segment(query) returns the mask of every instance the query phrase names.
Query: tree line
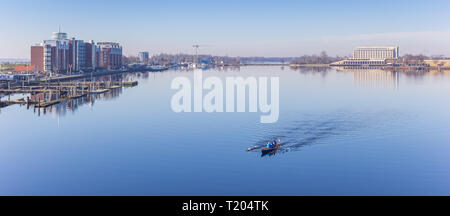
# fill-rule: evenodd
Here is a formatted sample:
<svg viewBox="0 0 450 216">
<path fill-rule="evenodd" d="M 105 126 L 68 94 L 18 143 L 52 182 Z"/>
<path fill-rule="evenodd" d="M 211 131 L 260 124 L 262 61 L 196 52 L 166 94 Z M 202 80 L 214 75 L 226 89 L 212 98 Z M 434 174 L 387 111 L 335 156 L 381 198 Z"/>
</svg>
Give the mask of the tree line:
<svg viewBox="0 0 450 216">
<path fill-rule="evenodd" d="M 344 59 L 344 57 L 338 57 L 340 56 L 333 57 L 329 56 L 325 51 L 323 51 L 318 55 L 315 54 L 311 55 L 304 55 L 290 61 L 290 64 L 294 65 L 303 64 L 330 64 L 330 63 Z"/>
</svg>

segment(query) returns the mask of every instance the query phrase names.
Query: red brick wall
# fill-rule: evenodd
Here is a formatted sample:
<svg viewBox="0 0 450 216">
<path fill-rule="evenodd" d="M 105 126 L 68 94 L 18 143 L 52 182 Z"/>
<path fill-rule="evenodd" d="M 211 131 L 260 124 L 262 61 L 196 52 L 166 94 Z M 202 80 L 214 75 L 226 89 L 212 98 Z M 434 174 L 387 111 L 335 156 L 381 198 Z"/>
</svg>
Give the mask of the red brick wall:
<svg viewBox="0 0 450 216">
<path fill-rule="evenodd" d="M 44 71 L 44 50 L 43 46 L 32 46 L 31 49 L 31 66 L 32 66 L 38 71 Z"/>
</svg>

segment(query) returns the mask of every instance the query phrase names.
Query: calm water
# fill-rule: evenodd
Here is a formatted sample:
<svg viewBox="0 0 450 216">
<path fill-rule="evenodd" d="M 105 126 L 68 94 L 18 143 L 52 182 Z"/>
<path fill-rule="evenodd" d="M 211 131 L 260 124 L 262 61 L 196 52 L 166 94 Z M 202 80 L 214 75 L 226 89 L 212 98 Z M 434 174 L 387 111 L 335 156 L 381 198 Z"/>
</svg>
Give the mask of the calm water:
<svg viewBox="0 0 450 216">
<path fill-rule="evenodd" d="M 40 111 L 17 104 L 0 110 L 0 195 L 450 195 L 450 75 L 438 73 L 416 74 L 393 73 L 380 71 L 294 70 L 288 68 L 255 66 L 236 69 L 204 71 L 204 76 L 280 76 L 280 118 L 276 124 L 259 124 L 260 113 L 174 113 L 170 107 L 170 100 L 175 91 L 170 89 L 171 80 L 177 76 L 192 76 L 192 72 L 176 71 L 125 75 L 124 79 L 136 79 L 140 83 L 137 87 L 120 89 L 94 98 L 85 98 L 65 103 Z M 285 151 L 269 157 L 261 157 L 260 151 L 246 152 L 247 148 L 265 143 L 273 137 L 281 137 Z"/>
</svg>

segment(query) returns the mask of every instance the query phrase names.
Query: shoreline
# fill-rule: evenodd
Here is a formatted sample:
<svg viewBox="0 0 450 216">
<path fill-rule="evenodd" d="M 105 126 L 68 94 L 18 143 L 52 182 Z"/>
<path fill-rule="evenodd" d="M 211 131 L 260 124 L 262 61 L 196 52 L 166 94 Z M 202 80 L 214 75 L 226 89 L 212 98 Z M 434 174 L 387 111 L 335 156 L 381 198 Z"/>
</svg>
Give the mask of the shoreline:
<svg viewBox="0 0 450 216">
<path fill-rule="evenodd" d="M 393 71 L 391 70 L 408 71 L 414 70 L 419 71 L 427 71 L 432 70 L 443 71 L 450 70 L 450 67 L 423 67 L 401 66 L 368 66 L 371 68 L 367 68 L 367 66 L 339 66 L 328 64 L 300 64 L 278 63 L 244 63 L 246 64 L 234 65 L 214 65 L 210 68 L 221 67 L 235 67 L 258 66 L 277 66 L 295 68 L 327 68 L 360 69 L 370 69 L 375 68 L 383 70 L 386 70 Z M 93 72 L 71 75 L 65 75 L 57 77 L 47 77 L 39 80 L 26 82 L 29 83 L 55 82 L 72 81 L 92 77 L 121 74 L 125 73 L 146 72 L 162 72 L 167 71 L 153 71 L 146 69 L 130 69 L 126 70 L 109 70 Z M 177 65 L 166 69 L 168 70 L 172 68 L 177 68 Z M 5 88 L 3 86 L 1 89 Z"/>
</svg>

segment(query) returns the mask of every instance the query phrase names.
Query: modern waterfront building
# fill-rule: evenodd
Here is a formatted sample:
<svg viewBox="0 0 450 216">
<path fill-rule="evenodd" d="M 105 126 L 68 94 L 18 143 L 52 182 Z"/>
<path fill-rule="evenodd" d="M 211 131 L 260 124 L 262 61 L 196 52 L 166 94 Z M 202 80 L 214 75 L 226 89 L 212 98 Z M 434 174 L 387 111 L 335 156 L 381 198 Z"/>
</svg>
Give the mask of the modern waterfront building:
<svg viewBox="0 0 450 216">
<path fill-rule="evenodd" d="M 73 37 L 71 41 L 70 39 L 70 62 L 73 63 L 69 66 L 70 71 L 79 71 L 85 69 L 87 69 L 86 64 L 87 63 L 86 58 L 87 53 L 86 52 L 86 46 L 84 41 L 82 40 L 77 40 Z"/>
<path fill-rule="evenodd" d="M 44 52 L 44 70 L 54 72 L 60 73 L 66 71 L 70 63 L 68 59 L 70 55 L 69 50 L 70 47 L 69 40 L 65 39 L 66 40 L 45 40 L 42 44 Z M 32 62 L 36 62 L 33 59 Z"/>
<path fill-rule="evenodd" d="M 42 71 L 58 73 L 69 73 L 90 70 L 95 70 L 96 68 L 117 69 L 122 66 L 122 47 L 117 43 L 102 43 L 96 44 L 92 40 L 87 42 L 73 38 L 68 39 L 67 34 L 62 32 L 54 32 L 51 40 L 44 40 L 43 43 L 37 45 L 31 46 L 31 64 L 35 69 L 37 71 Z M 101 58 L 102 55 L 106 58 Z"/>
<path fill-rule="evenodd" d="M 53 32 L 52 35 L 52 39 L 55 40 L 66 40 L 68 38 L 67 33 L 64 33 L 60 31 L 56 32 Z"/>
<path fill-rule="evenodd" d="M 93 40 L 91 40 L 83 44 L 85 44 L 85 67 L 89 69 L 93 69 L 93 70 L 99 66 L 99 54 L 100 50 Z"/>
<path fill-rule="evenodd" d="M 393 47 L 358 47 L 354 50 L 353 55 L 353 59 L 362 59 L 379 60 L 394 59 L 398 59 L 399 57 L 399 48 L 397 45 L 396 47 L 392 46 Z"/>
<path fill-rule="evenodd" d="M 100 42 L 96 44 L 99 46 L 99 53 L 100 57 L 99 66 L 106 69 L 113 70 L 120 69 L 122 66 L 122 48 L 119 43 L 111 42 Z"/>
<path fill-rule="evenodd" d="M 149 61 L 149 52 L 140 52 L 139 55 L 139 59 L 141 63 L 147 64 Z"/>
<path fill-rule="evenodd" d="M 399 58 L 399 46 L 382 46 L 380 47 L 357 47 L 353 52 L 353 57 L 351 58 L 336 62 L 331 64 L 331 66 L 366 66 L 370 67 L 375 66 L 383 66 L 388 65 L 390 61 L 395 60 Z"/>
</svg>

